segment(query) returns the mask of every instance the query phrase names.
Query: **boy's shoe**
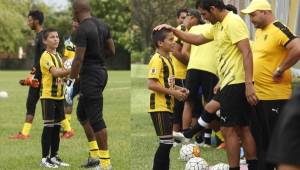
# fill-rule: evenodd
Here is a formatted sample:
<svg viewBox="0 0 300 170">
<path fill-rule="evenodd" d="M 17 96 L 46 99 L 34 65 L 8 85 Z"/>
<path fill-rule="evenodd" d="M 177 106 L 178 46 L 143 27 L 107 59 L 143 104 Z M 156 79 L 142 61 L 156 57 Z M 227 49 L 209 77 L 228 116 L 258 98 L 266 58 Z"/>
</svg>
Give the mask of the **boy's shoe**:
<svg viewBox="0 0 300 170">
<path fill-rule="evenodd" d="M 25 135 L 20 132 L 16 134 L 9 137 L 9 139 L 27 139 L 31 136 L 29 135 Z"/>
<path fill-rule="evenodd" d="M 182 142 L 183 143 L 188 143 L 192 140 L 188 138 L 187 138 L 182 134 L 184 133 L 178 132 L 173 131 L 173 138 L 176 140 L 178 140 Z"/>
<path fill-rule="evenodd" d="M 97 170 L 112 170 L 112 165 L 111 164 L 105 167 L 100 165 L 99 165 L 94 169 Z"/>
<path fill-rule="evenodd" d="M 75 135 L 75 133 L 73 129 L 71 131 L 67 131 L 63 132 L 62 138 L 67 139 L 69 139 Z"/>
<path fill-rule="evenodd" d="M 69 167 L 70 165 L 70 164 L 63 162 L 61 158 L 57 155 L 55 156 L 50 159 L 52 163 L 53 163 L 58 166 L 60 166 Z"/>
<path fill-rule="evenodd" d="M 59 167 L 55 164 L 47 157 L 48 158 L 42 158 L 40 165 L 41 167 L 48 168 L 57 168 Z"/>
<path fill-rule="evenodd" d="M 93 158 L 89 156 L 86 162 L 82 165 L 80 166 L 83 168 L 91 168 L 96 167 L 100 164 L 100 160 L 97 158 Z"/>
</svg>

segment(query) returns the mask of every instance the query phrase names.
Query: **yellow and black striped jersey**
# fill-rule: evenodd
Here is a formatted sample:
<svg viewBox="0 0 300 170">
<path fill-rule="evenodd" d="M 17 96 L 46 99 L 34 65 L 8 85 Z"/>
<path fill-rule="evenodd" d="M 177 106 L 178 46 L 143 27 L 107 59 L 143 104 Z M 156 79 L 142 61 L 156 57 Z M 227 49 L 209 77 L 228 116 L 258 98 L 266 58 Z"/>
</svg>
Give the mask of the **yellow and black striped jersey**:
<svg viewBox="0 0 300 170">
<path fill-rule="evenodd" d="M 63 90 L 64 85 L 62 78 L 58 77 L 54 77 L 49 70 L 53 67 L 60 68 L 64 67 L 63 66 L 61 58 L 58 53 L 54 54 L 52 54 L 45 50 L 41 57 L 40 62 L 41 70 L 42 74 L 41 93 L 41 99 L 56 99 L 60 100 L 64 99 Z"/>
<path fill-rule="evenodd" d="M 166 88 L 170 88 L 168 81 L 169 78 L 174 77 L 174 68 L 172 62 L 171 55 L 170 53 L 170 57 L 166 57 L 162 56 L 158 53 L 155 53 L 151 59 L 148 65 L 148 74 L 147 78 L 150 79 L 156 79 L 162 87 Z M 174 102 L 174 97 L 167 94 L 160 93 L 155 91 L 151 91 L 150 98 L 149 108 L 148 111 L 151 112 L 159 112 L 164 111 L 173 112 Z"/>
<path fill-rule="evenodd" d="M 63 51 L 64 57 L 66 57 L 68 59 L 74 59 L 75 55 L 75 46 L 69 37 L 64 43 L 64 53 Z"/>
</svg>

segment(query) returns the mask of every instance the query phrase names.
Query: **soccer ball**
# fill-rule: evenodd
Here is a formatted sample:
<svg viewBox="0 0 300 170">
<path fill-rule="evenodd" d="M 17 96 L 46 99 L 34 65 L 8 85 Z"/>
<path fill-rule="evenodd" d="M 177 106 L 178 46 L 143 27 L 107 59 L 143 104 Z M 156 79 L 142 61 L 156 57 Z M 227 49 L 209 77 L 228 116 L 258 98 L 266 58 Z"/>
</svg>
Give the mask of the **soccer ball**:
<svg viewBox="0 0 300 170">
<path fill-rule="evenodd" d="M 8 97 L 8 93 L 5 91 L 0 91 L 0 98 L 7 98 Z"/>
<path fill-rule="evenodd" d="M 73 59 L 67 59 L 64 63 L 64 68 L 68 70 L 71 69 L 72 65 Z"/>
<path fill-rule="evenodd" d="M 185 161 L 187 161 L 192 158 L 196 157 L 200 157 L 200 147 L 198 145 L 194 144 L 190 144 L 186 145 L 182 145 L 181 149 L 180 150 L 180 156 L 179 158 Z"/>
<path fill-rule="evenodd" d="M 196 158 L 192 158 L 186 163 L 185 170 L 209 170 L 209 168 L 208 164 L 204 159 L 199 157 L 194 157 Z"/>
<path fill-rule="evenodd" d="M 224 163 L 219 163 L 215 165 L 210 169 L 213 170 L 229 170 L 229 165 Z"/>
</svg>

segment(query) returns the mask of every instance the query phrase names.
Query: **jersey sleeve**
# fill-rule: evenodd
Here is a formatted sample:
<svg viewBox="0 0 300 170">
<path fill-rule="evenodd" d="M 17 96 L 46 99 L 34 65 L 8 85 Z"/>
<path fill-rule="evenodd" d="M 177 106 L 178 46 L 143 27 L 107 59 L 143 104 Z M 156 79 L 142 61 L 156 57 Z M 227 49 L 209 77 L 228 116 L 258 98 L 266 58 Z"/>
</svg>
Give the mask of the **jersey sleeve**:
<svg viewBox="0 0 300 170">
<path fill-rule="evenodd" d="M 79 26 L 76 32 L 77 33 L 76 36 L 76 42 L 75 40 L 76 47 L 86 47 L 87 45 L 87 36 L 85 30 L 83 28 L 84 26 L 82 25 L 80 26 Z"/>
<path fill-rule="evenodd" d="M 284 46 L 286 47 L 290 41 L 291 43 L 291 41 L 297 37 L 291 32 L 289 28 L 280 22 L 275 22 L 274 25 L 280 30 L 278 36 L 275 36 L 279 39 L 278 40 L 279 45 Z"/>
<path fill-rule="evenodd" d="M 235 44 L 240 41 L 245 39 L 249 39 L 249 32 L 247 27 L 244 21 L 240 18 L 235 18 L 230 21 L 232 22 L 228 24 L 228 28 L 227 30 L 230 41 L 231 39 L 232 44 Z"/>
<path fill-rule="evenodd" d="M 51 56 L 46 53 L 43 53 L 41 57 L 40 62 L 41 69 L 45 69 L 49 71 L 50 71 L 51 67 L 55 66 L 52 59 L 51 60 Z"/>
<path fill-rule="evenodd" d="M 152 78 L 155 79 L 159 79 L 159 76 L 162 69 L 162 61 L 157 57 L 153 57 L 150 61 L 148 67 L 148 79 Z"/>
</svg>

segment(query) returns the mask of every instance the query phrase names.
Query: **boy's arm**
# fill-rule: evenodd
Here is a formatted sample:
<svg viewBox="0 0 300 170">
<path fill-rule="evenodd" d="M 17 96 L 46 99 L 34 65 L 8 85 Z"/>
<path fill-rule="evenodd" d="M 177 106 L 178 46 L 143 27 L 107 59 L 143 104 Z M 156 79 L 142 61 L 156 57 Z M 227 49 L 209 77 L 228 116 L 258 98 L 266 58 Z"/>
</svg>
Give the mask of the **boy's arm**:
<svg viewBox="0 0 300 170">
<path fill-rule="evenodd" d="M 156 79 L 153 79 L 149 78 L 148 81 L 148 89 L 152 90 L 153 91 L 157 91 L 155 92 L 171 95 L 175 97 L 175 98 L 181 101 L 185 100 L 187 96 L 187 95 L 179 90 L 175 90 L 162 87 L 158 82 Z"/>
<path fill-rule="evenodd" d="M 66 70 L 65 68 L 61 68 L 51 67 L 50 69 L 50 73 L 55 77 L 65 77 L 70 74 L 70 70 Z"/>
</svg>

